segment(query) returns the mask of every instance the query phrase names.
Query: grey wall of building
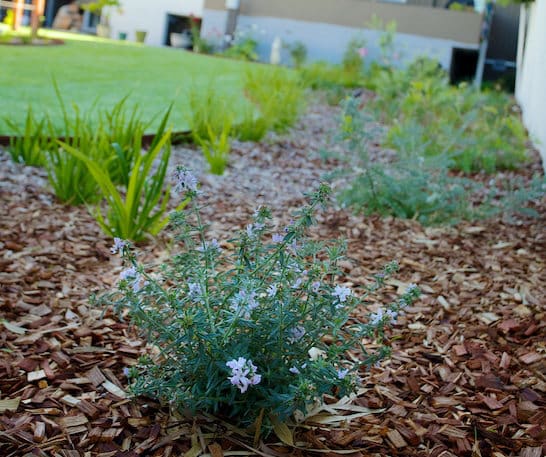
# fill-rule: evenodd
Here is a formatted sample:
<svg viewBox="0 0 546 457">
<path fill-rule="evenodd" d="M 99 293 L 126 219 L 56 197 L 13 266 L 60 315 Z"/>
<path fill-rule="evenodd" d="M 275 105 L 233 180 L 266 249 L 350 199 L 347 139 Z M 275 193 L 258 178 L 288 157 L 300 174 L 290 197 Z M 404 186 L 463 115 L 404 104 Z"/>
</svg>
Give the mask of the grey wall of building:
<svg viewBox="0 0 546 457">
<path fill-rule="evenodd" d="M 269 61 L 271 46 L 275 37 L 280 37 L 284 44 L 289 44 L 298 41 L 302 42 L 306 45 L 308 52 L 308 61 L 323 60 L 333 63 L 339 63 L 350 40 L 358 36 L 365 40 L 368 53 L 367 59 L 376 60 L 380 58 L 379 39 L 382 32 L 365 28 L 273 17 L 249 16 L 241 13 L 238 19 L 238 29 L 240 33 L 249 34 L 259 42 L 258 51 L 261 61 Z M 451 62 L 451 51 L 453 47 L 476 48 L 478 43 L 474 45 L 449 39 L 436 38 L 397 32 L 395 36 L 395 65 L 402 65 L 418 56 L 426 56 L 438 59 L 442 66 L 448 70 Z M 203 14 L 202 33 L 204 37 L 218 36 L 224 32 L 226 25 L 227 15 L 226 11 L 205 9 Z M 283 64 L 291 63 L 286 49 L 283 53 Z"/>
<path fill-rule="evenodd" d="M 361 28 L 371 21 L 374 15 L 385 22 L 395 21 L 399 32 L 403 34 L 416 35 L 459 42 L 474 45 L 478 43 L 480 31 L 481 19 L 480 15 L 472 11 L 452 11 L 441 8 L 432 8 L 425 6 L 363 0 L 240 0 L 240 12 L 242 16 L 257 17 L 265 17 L 336 25 L 355 28 Z M 203 9 L 214 11 L 225 11 L 225 0 L 205 0 Z"/>
</svg>

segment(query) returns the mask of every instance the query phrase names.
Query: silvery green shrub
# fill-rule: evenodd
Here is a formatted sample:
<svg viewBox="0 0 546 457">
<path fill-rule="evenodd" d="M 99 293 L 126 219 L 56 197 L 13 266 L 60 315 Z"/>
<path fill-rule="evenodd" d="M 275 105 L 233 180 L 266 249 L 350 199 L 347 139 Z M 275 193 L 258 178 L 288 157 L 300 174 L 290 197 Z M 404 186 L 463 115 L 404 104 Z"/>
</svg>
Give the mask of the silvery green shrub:
<svg viewBox="0 0 546 457">
<path fill-rule="evenodd" d="M 105 297 L 122 315 L 127 316 L 156 350 L 128 370 L 132 393 L 156 398 L 178 411 L 204 412 L 226 417 L 240 425 L 249 425 L 263 414 L 264 422 L 303 417 L 325 394 L 346 395 L 354 392 L 360 381 L 361 370 L 373 365 L 389 354 L 389 348 L 382 343 L 384 328 L 394 322 L 403 308 L 411 304 L 420 294 L 414 284 L 397 300 L 372 312 L 354 314 L 355 309 L 363 306 L 367 297 L 383 285 L 386 278 L 398 268 L 395 263 L 389 264 L 366 286 L 359 288 L 346 286 L 338 264 L 346 249 L 343 242 L 326 243 L 309 239 L 306 232 L 314 222 L 314 209 L 328 200 L 330 191 L 324 184 L 309 197 L 309 201 L 286 227 L 274 229 L 268 208 L 260 207 L 244 230 L 234 236 L 227 234 L 221 242 L 208 237 L 205 224 L 200 217 L 198 182 L 188 170 L 182 168 L 177 171 L 175 189 L 191 201 L 183 210 L 172 215 L 172 224 L 181 249 L 160 267 L 152 270 L 139 263 L 125 241 L 116 238 L 113 252 L 122 251 L 127 267 L 121 274 L 117 290 Z M 349 357 L 349 350 L 358 357 Z"/>
<path fill-rule="evenodd" d="M 536 215 L 529 203 L 544 196 L 544 176 L 535 175 L 528 183 L 521 179 L 508 177 L 498 184 L 493 179 L 485 186 L 479 181 L 450 173 L 453 163 L 462 156 L 453 156 L 448 147 L 432 156 L 427 154 L 428 142 L 423 140 L 423 135 L 428 135 L 430 128 L 414 122 L 395 143 L 396 155 L 387 161 L 379 161 L 370 156 L 369 145 L 380 133 L 369 114 L 360 108 L 358 100 L 348 97 L 342 104 L 343 109 L 337 141 L 344 146 L 345 153 L 339 157 L 346 162 L 345 167 L 334 174 L 344 176 L 344 185 L 338 194 L 342 204 L 366 215 L 375 214 L 416 220 L 425 225 L 444 224 L 453 224 L 463 220 L 474 220 L 500 215 L 507 216 L 514 213 Z M 461 130 L 455 136 L 450 126 L 447 130 L 450 144 L 464 143 L 465 132 Z M 444 133 L 438 128 L 431 131 L 438 137 Z"/>
</svg>

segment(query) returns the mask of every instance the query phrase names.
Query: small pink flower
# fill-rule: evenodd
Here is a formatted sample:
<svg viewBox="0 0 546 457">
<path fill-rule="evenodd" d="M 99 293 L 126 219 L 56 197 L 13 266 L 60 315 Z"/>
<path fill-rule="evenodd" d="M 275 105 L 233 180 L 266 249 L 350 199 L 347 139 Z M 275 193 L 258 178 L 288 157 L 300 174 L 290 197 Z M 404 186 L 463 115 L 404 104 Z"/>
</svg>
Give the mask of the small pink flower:
<svg viewBox="0 0 546 457">
<path fill-rule="evenodd" d="M 365 58 L 368 54 L 368 49 L 364 47 L 362 47 L 357 50 L 357 51 L 359 55 L 361 58 Z"/>
</svg>

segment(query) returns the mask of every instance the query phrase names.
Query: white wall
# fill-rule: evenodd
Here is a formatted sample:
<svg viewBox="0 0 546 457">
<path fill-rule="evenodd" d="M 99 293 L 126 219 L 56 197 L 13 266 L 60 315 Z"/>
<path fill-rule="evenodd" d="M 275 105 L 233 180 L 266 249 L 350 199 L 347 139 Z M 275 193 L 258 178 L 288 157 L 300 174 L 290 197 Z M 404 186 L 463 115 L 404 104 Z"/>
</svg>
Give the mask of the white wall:
<svg viewBox="0 0 546 457">
<path fill-rule="evenodd" d="M 279 36 L 284 43 L 288 44 L 298 41 L 303 42 L 307 48 L 309 61 L 318 60 L 325 60 L 335 64 L 341 62 L 347 44 L 353 37 L 363 37 L 366 41 L 366 47 L 369 53 L 367 58 L 373 60 L 379 57 L 378 39 L 382 32 L 366 29 L 324 23 L 310 22 L 280 18 L 240 15 L 238 19 L 238 31 L 251 34 L 259 43 L 258 52 L 262 61 L 269 61 L 271 46 L 275 37 Z M 400 33 L 396 33 L 395 40 L 395 49 L 400 62 L 411 61 L 414 57 L 423 55 L 438 59 L 444 68 L 449 69 L 451 61 L 451 51 L 453 47 L 468 48 L 478 48 L 474 46 L 449 40 Z M 204 37 L 219 39 L 225 30 L 226 20 L 226 12 L 216 10 L 204 9 L 201 32 Z M 289 64 L 290 60 L 288 52 L 283 51 L 283 64 Z"/>
<path fill-rule="evenodd" d="M 527 29 L 525 41 L 520 48 L 520 54 L 518 60 L 520 64 L 517 71 L 516 96 L 523 110 L 523 120 L 531 136 L 541 153 L 544 168 L 546 171 L 546 0 L 537 0 L 529 6 Z M 523 18 L 519 25 L 523 28 L 520 33 L 520 39 L 525 36 L 523 29 L 525 20 Z M 524 8 L 522 5 L 522 16 L 525 17 Z"/>
<path fill-rule="evenodd" d="M 112 31 L 111 37 L 117 39 L 119 32 L 126 32 L 129 40 L 135 41 L 135 30 L 143 30 L 147 31 L 146 43 L 152 45 L 163 45 L 165 40 L 167 17 L 168 13 L 184 16 L 188 16 L 192 14 L 197 17 L 202 17 L 204 4 L 204 0 L 124 0 L 122 3 L 122 14 L 118 14 L 117 10 L 112 9 L 110 19 L 110 23 Z"/>
</svg>

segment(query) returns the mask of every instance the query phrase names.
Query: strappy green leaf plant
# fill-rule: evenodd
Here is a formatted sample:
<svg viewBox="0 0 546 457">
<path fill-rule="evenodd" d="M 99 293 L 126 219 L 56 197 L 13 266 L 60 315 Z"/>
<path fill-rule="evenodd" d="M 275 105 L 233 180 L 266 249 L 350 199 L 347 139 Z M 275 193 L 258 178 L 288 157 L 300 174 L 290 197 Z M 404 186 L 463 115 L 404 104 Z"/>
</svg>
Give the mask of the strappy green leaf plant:
<svg viewBox="0 0 546 457">
<path fill-rule="evenodd" d="M 86 156 L 84 152 L 59 141 L 60 146 L 71 156 L 85 164 L 100 190 L 102 197 L 107 203 L 104 211 L 98 206 L 93 212 L 99 224 L 105 233 L 111 236 L 137 242 L 142 241 L 149 235 L 155 236 L 167 224 L 168 219 L 165 215 L 170 195 L 170 187 L 164 187 L 164 183 L 171 151 L 171 131 L 166 128 L 167 120 L 170 114 L 170 107 L 162 121 L 158 131 L 147 152 L 142 153 L 142 137 L 134 137 L 133 147 L 136 158 L 131 170 L 127 188 L 119 189 L 110 176 L 107 170 L 96 161 Z"/>
<path fill-rule="evenodd" d="M 16 123 L 7 118 L 4 119 L 9 128 L 13 130 L 16 134 L 10 138 L 10 142 L 8 150 L 14 162 L 21 163 L 31 166 L 42 166 L 45 162 L 45 152 L 48 148 L 50 144 L 50 139 L 47 133 L 47 126 L 46 119 L 37 120 L 32 111 L 32 107 L 29 107 L 26 118 L 24 129 L 21 130 Z"/>
<path fill-rule="evenodd" d="M 204 156 L 210 167 L 210 172 L 217 175 L 222 175 L 224 172 L 228 162 L 228 159 L 231 146 L 230 133 L 232 124 L 230 119 L 226 117 L 224 120 L 223 127 L 220 132 L 214 132 L 210 125 L 208 128 L 208 135 L 205 137 L 201 137 L 196 134 L 194 136 L 196 141 L 202 149 Z"/>
</svg>

